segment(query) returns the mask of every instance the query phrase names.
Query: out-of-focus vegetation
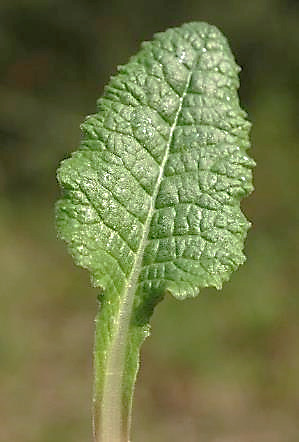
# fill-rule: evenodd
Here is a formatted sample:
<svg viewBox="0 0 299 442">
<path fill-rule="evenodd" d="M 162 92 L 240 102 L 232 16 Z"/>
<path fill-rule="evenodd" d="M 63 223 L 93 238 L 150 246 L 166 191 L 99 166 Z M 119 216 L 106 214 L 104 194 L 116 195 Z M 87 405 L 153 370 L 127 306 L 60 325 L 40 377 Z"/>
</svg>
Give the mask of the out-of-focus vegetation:
<svg viewBox="0 0 299 442">
<path fill-rule="evenodd" d="M 95 102 L 116 65 L 125 63 L 143 40 L 150 39 L 154 32 L 192 20 L 204 20 L 216 25 L 227 35 L 238 62 L 244 69 L 241 75 L 241 99 L 253 122 L 253 154 L 258 164 L 255 175 L 256 192 L 246 201 L 244 208 L 253 225 L 247 243 L 248 261 L 224 288 L 221 296 L 215 290 L 205 290 L 198 299 L 180 302 L 167 298 L 156 310 L 153 321 L 153 335 L 145 342 L 135 404 L 133 440 L 165 442 L 297 442 L 299 438 L 299 349 L 298 202 L 299 5 L 296 0 L 253 0 L 249 2 L 233 0 L 138 1 L 54 0 L 2 0 L 0 7 L 0 70 L 1 74 L 0 95 L 0 264 L 1 268 L 0 353 L 0 440 L 15 442 L 80 442 L 90 440 L 91 358 L 96 292 L 88 286 L 88 274 L 75 268 L 62 243 L 57 241 L 53 223 L 53 204 L 59 194 L 55 180 L 55 170 L 60 160 L 77 147 L 80 135 L 78 127 L 85 115 L 95 111 Z"/>
</svg>

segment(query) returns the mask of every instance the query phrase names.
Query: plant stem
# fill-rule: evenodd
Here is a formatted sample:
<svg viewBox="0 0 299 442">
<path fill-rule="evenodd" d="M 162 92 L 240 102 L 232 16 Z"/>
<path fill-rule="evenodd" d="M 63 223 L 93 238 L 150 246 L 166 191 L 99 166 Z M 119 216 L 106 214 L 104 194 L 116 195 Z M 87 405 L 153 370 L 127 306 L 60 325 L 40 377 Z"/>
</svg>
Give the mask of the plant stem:
<svg viewBox="0 0 299 442">
<path fill-rule="evenodd" d="M 115 304 L 103 299 L 101 303 L 101 307 L 96 317 L 96 329 L 94 359 L 95 382 L 94 401 L 94 442 L 128 442 L 130 436 L 132 400 L 139 363 L 139 350 L 145 335 L 142 327 L 131 324 L 134 295 L 132 286 L 127 286 L 116 311 L 114 310 Z M 107 338 L 107 332 L 111 331 Z"/>
<path fill-rule="evenodd" d="M 95 373 L 96 377 L 95 382 L 94 425 L 94 438 L 95 442 L 128 442 L 129 424 L 129 417 L 124 415 L 124 411 L 122 405 L 122 396 L 125 354 L 126 347 L 127 327 L 126 321 L 120 321 L 116 330 L 116 334 L 111 339 L 105 353 L 101 356 L 102 344 L 100 341 L 102 334 L 102 327 L 105 326 L 102 316 L 102 310 L 97 314 L 96 323 L 95 362 Z M 104 376 L 104 379 L 98 379 L 98 376 Z M 101 391 L 97 391 L 99 383 Z M 118 318 L 123 319 L 122 314 Z"/>
</svg>

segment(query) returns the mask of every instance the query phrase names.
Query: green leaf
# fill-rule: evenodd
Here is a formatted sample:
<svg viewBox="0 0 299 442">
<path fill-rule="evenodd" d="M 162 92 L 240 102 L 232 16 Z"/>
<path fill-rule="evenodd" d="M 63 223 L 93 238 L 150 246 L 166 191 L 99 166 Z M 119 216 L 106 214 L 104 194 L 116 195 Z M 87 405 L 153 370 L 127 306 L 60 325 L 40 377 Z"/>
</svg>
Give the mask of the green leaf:
<svg viewBox="0 0 299 442">
<path fill-rule="evenodd" d="M 97 317 L 95 360 L 95 429 L 101 442 L 128 440 L 132 394 L 138 367 L 139 348 L 149 329 L 148 322 L 155 305 L 168 292 L 180 299 L 197 295 L 202 287 L 214 286 L 219 289 L 237 267 L 244 262 L 243 247 L 249 224 L 240 209 L 240 200 L 252 191 L 252 169 L 254 162 L 247 154 L 250 124 L 246 119 L 246 113 L 240 109 L 237 92 L 239 68 L 235 62 L 225 37 L 214 27 L 204 23 L 190 23 L 155 35 L 153 41 L 143 43 L 140 51 L 124 66 L 118 67 L 118 74 L 111 78 L 102 98 L 98 100 L 96 114 L 88 117 L 81 127 L 84 134 L 79 150 L 63 162 L 58 171 L 58 179 L 63 189 L 63 198 L 57 203 L 57 226 L 60 237 L 65 240 L 76 263 L 90 271 L 94 286 L 101 288 L 100 313 Z"/>
</svg>

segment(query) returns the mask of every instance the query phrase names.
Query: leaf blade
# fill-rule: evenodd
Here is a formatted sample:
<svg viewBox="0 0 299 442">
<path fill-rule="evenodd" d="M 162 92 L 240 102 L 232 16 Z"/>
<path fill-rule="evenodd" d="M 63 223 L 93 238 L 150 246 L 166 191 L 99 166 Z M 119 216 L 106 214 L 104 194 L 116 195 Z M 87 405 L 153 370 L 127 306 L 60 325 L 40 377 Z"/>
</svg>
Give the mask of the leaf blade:
<svg viewBox="0 0 299 442">
<path fill-rule="evenodd" d="M 133 390 L 125 386 L 134 384 L 138 363 L 138 349 L 148 330 L 148 322 L 154 307 L 167 291 L 179 298 L 196 295 L 202 287 L 213 286 L 218 288 L 245 259 L 243 253 L 244 241 L 249 224 L 240 210 L 240 199 L 252 191 L 251 170 L 254 163 L 246 154 L 249 143 L 248 135 L 250 126 L 240 108 L 237 94 L 239 69 L 235 63 L 226 40 L 216 28 L 203 23 L 191 23 L 156 35 L 153 41 L 144 43 L 140 52 L 129 61 L 110 82 L 98 104 L 98 112 L 88 118 L 82 126 L 84 136 L 79 151 L 63 162 L 57 177 L 64 190 L 64 198 L 57 204 L 57 224 L 60 237 L 66 241 L 76 263 L 90 271 L 95 286 L 102 288 L 101 316 L 97 317 L 96 366 L 100 367 L 96 381 L 97 400 L 106 403 L 97 413 L 108 424 L 103 434 L 115 434 L 111 440 L 120 440 L 121 436 L 113 431 L 125 434 L 129 425 L 124 423 L 125 429 L 121 430 L 109 418 L 112 411 L 107 399 L 110 394 L 127 409 Z M 113 377 L 104 375 L 114 371 Z"/>
</svg>

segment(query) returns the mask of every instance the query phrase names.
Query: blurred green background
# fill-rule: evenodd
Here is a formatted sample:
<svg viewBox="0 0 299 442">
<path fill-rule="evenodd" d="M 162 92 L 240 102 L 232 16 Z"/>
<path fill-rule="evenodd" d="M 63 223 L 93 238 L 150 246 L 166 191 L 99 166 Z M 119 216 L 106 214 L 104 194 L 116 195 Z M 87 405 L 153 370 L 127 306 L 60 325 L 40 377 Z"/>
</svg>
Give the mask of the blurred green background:
<svg viewBox="0 0 299 442">
<path fill-rule="evenodd" d="M 169 298 L 159 305 L 154 315 L 152 337 L 145 343 L 142 354 L 142 367 L 137 386 L 134 414 L 133 440 L 145 442 L 299 442 L 299 391 L 298 204 L 298 195 L 299 9 L 298 0 L 230 0 L 139 1 L 59 0 L 1 0 L 0 55 L 1 84 L 0 89 L 0 264 L 1 268 L 0 357 L 0 440 L 14 442 L 81 442 L 91 440 L 90 409 L 92 374 L 93 320 L 96 308 L 96 291 L 90 287 L 88 275 L 74 266 L 62 243 L 57 241 L 53 223 L 53 205 L 59 194 L 55 179 L 55 170 L 60 161 L 78 146 L 80 136 L 79 125 L 85 115 L 95 112 L 95 104 L 111 74 L 137 50 L 141 41 L 150 39 L 153 33 L 190 20 L 203 20 L 218 26 L 228 38 L 238 62 L 243 67 L 240 92 L 242 104 L 253 122 L 252 153 L 258 164 L 255 173 L 256 192 L 243 204 L 247 215 L 253 223 L 246 246 L 248 261 L 225 286 L 221 295 L 213 289 L 204 291 L 199 298 L 182 303 Z"/>
</svg>

